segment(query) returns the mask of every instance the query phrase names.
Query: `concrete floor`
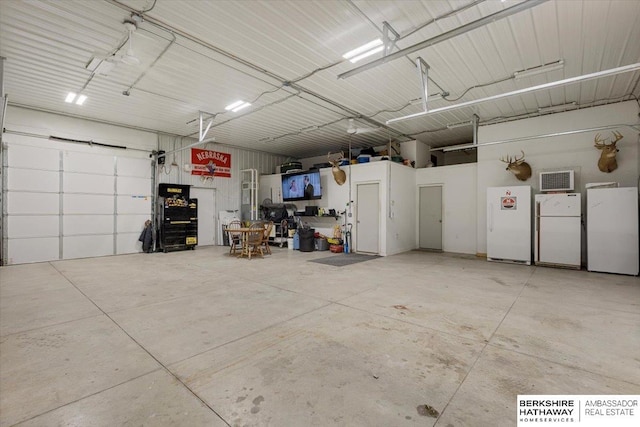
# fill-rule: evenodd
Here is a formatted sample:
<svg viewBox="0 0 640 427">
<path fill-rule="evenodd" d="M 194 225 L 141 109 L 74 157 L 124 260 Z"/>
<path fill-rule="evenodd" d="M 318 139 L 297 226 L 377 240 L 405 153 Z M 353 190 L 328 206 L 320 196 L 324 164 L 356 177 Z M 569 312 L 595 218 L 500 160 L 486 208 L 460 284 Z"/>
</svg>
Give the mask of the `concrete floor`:
<svg viewBox="0 0 640 427">
<path fill-rule="evenodd" d="M 186 252 L 129 255 L 4 267 L 0 268 L 0 426 L 117 426 L 121 425 L 234 426 L 515 426 L 517 394 L 640 394 L 640 278 L 494 263 L 469 257 L 415 251 L 338 268 L 305 261 L 333 255 L 327 252 L 301 253 L 273 247 L 273 255 L 250 261 L 227 256 L 227 248 L 209 247 Z"/>
</svg>

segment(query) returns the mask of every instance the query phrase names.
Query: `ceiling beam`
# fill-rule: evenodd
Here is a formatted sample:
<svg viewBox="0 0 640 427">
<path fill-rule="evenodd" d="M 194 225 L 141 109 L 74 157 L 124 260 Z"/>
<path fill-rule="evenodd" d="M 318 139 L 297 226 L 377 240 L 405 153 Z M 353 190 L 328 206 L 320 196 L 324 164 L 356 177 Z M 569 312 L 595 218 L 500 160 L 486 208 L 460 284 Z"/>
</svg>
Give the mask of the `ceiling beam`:
<svg viewBox="0 0 640 427">
<path fill-rule="evenodd" d="M 386 63 L 431 46 L 458 36 L 493 22 L 529 9 L 547 1 L 548 0 L 527 0 L 523 2 L 486 16 L 429 39 L 400 50 L 376 60 L 338 75 L 338 79 L 344 79 Z"/>
</svg>

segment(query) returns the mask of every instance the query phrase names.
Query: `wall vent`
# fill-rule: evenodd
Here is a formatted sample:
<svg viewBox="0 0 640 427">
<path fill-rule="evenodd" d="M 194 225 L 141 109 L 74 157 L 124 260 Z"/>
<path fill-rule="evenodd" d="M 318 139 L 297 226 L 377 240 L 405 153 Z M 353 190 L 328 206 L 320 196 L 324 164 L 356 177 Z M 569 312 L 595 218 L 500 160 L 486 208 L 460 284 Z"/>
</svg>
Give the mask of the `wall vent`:
<svg viewBox="0 0 640 427">
<path fill-rule="evenodd" d="M 541 192 L 548 191 L 574 191 L 574 173 L 573 169 L 568 171 L 540 172 L 540 185 L 539 187 Z"/>
</svg>

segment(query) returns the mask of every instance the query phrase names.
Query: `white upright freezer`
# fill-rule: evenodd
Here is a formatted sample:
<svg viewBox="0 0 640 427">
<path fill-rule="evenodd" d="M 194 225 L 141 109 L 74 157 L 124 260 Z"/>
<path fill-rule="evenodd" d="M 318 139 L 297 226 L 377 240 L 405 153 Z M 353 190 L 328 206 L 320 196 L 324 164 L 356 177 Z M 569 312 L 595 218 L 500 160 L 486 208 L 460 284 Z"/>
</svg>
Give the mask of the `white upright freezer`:
<svg viewBox="0 0 640 427">
<path fill-rule="evenodd" d="M 567 193 L 565 194 L 539 194 L 535 196 L 535 209 L 534 260 L 535 264 L 575 268 L 579 269 L 581 265 L 581 193 Z"/>
<path fill-rule="evenodd" d="M 531 265 L 531 186 L 514 186 L 512 187 L 493 187 L 487 188 L 487 260 L 492 261 L 504 261 L 521 263 Z"/>
<path fill-rule="evenodd" d="M 589 271 L 605 272 L 632 275 L 639 275 L 639 248 L 638 187 L 627 187 L 625 188 L 596 188 L 587 190 L 587 263 Z"/>
</svg>

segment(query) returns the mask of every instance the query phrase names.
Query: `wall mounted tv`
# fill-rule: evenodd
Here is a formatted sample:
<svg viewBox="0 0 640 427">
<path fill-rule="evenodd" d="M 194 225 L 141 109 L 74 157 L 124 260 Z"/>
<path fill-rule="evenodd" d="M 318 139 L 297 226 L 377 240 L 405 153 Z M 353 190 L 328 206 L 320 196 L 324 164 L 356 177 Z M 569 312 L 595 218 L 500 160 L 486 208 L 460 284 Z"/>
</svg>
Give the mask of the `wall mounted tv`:
<svg viewBox="0 0 640 427">
<path fill-rule="evenodd" d="M 282 189 L 283 201 L 289 201 L 312 200 L 321 199 L 322 195 L 321 186 L 320 174 L 318 170 L 312 170 L 304 172 L 299 172 L 282 175 Z"/>
</svg>

